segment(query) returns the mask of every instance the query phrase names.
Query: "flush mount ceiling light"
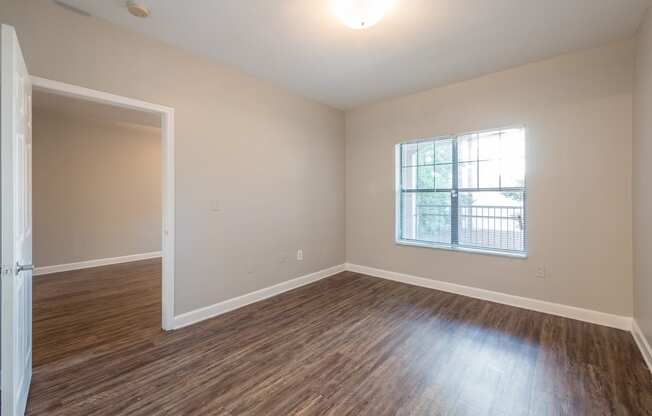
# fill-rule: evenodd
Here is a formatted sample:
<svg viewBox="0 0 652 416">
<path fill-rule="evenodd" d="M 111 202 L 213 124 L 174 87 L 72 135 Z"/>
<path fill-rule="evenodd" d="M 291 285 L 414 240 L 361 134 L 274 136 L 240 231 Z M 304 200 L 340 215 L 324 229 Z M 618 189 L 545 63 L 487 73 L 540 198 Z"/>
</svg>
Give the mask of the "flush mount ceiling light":
<svg viewBox="0 0 652 416">
<path fill-rule="evenodd" d="M 127 8 L 130 14 L 137 17 L 141 18 L 145 18 L 149 16 L 150 14 L 150 10 L 145 5 L 129 0 L 131 1 L 127 1 Z"/>
<path fill-rule="evenodd" d="M 334 15 L 343 23 L 347 26 L 354 29 L 365 29 L 373 26 L 381 20 L 392 6 L 396 0 L 331 0 L 331 7 Z"/>
</svg>

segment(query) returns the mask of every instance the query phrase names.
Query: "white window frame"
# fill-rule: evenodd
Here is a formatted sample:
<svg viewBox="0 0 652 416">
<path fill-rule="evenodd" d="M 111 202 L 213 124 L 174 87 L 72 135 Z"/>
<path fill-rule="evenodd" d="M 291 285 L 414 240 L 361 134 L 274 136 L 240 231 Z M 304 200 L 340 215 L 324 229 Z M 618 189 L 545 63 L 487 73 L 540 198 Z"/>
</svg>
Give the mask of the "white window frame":
<svg viewBox="0 0 652 416">
<path fill-rule="evenodd" d="M 462 245 L 422 241 L 418 240 L 407 240 L 402 238 L 402 161 L 401 146 L 405 144 L 416 143 L 426 141 L 433 141 L 451 139 L 457 142 L 458 138 L 462 136 L 517 128 L 523 130 L 526 144 L 528 137 L 528 131 L 526 125 L 514 125 L 504 127 L 473 131 L 402 141 L 395 145 L 395 244 L 406 246 L 422 247 L 441 250 L 454 251 L 500 256 L 520 259 L 524 259 L 528 258 L 529 250 L 529 230 L 528 219 L 529 213 L 528 204 L 527 159 L 527 145 L 525 147 L 525 161 L 524 184 L 522 188 L 524 195 L 523 205 L 524 221 L 524 230 L 523 234 L 524 242 L 524 251 L 515 251 L 487 248 L 480 248 L 470 247 Z M 470 190 L 461 190 L 455 186 L 457 192 L 465 192 Z"/>
</svg>

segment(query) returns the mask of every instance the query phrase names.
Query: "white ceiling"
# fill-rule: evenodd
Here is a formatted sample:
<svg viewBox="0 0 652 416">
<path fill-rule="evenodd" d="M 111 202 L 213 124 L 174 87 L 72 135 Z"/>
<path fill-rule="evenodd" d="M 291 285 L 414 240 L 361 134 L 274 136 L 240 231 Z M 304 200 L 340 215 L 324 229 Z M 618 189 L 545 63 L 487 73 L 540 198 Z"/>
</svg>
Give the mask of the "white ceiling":
<svg viewBox="0 0 652 416">
<path fill-rule="evenodd" d="M 575 50 L 596 46 L 633 35 L 650 0 L 401 0 L 379 25 L 363 31 L 348 29 L 332 16 L 327 0 L 141 0 L 153 11 L 148 19 L 140 19 L 129 15 L 122 0 L 61 0 L 97 17 L 141 32 L 181 48 L 235 67 L 255 77 L 267 80 L 313 99 L 341 109 L 347 109 L 384 98 L 448 84 Z"/>
<path fill-rule="evenodd" d="M 32 102 L 35 109 L 39 110 L 43 110 L 72 117 L 97 120 L 105 122 L 116 123 L 125 123 L 151 127 L 156 127 L 160 128 L 161 124 L 160 115 L 148 113 L 141 111 L 128 109 L 110 105 L 98 103 L 78 98 L 55 94 L 37 89 L 34 89 L 32 96 Z"/>
</svg>

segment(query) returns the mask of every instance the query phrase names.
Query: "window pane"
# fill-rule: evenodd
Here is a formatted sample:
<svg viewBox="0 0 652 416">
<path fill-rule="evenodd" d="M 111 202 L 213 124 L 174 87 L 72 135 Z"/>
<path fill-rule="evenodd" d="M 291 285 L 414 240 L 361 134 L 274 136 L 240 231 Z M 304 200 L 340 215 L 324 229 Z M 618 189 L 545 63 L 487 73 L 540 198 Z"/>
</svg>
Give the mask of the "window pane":
<svg viewBox="0 0 652 416">
<path fill-rule="evenodd" d="M 493 131 L 479 134 L 479 140 L 478 144 L 479 150 L 479 160 L 495 160 L 500 159 L 501 155 L 501 134 L 497 131 Z"/>
<path fill-rule="evenodd" d="M 502 159 L 502 187 L 524 187 L 525 183 L 525 160 L 521 158 L 522 159 Z"/>
<path fill-rule="evenodd" d="M 451 198 L 449 192 L 423 192 L 421 193 L 417 193 L 417 200 L 419 205 L 424 206 L 451 206 Z"/>
<path fill-rule="evenodd" d="M 427 207 L 419 209 L 417 231 L 418 229 L 417 240 L 421 241 L 450 244 L 451 232 L 450 222 L 451 224 L 450 206 L 446 207 Z"/>
<path fill-rule="evenodd" d="M 477 182 L 478 176 L 478 162 L 465 162 L 463 163 L 459 163 L 458 168 L 458 184 L 459 188 L 477 188 L 478 184 Z"/>
<path fill-rule="evenodd" d="M 476 134 L 471 134 L 458 137 L 458 162 L 477 161 L 478 157 L 478 142 Z"/>
<path fill-rule="evenodd" d="M 416 240 L 423 241 L 441 243 L 450 243 L 451 235 L 451 204 L 450 193 L 446 192 L 417 193 L 417 211 Z"/>
<path fill-rule="evenodd" d="M 435 180 L 434 173 L 434 165 L 428 166 L 418 166 L 418 176 L 417 181 L 418 189 L 434 189 Z"/>
<path fill-rule="evenodd" d="M 479 162 L 479 188 L 498 188 L 500 185 L 500 160 L 493 160 L 491 161 L 483 161 Z"/>
<path fill-rule="evenodd" d="M 437 140 L 435 143 L 435 163 L 448 163 L 452 162 L 452 154 L 453 148 L 452 143 L 452 139 L 447 139 L 443 140 Z"/>
<path fill-rule="evenodd" d="M 402 184 L 402 189 L 415 189 L 417 184 L 417 167 L 408 167 L 406 168 L 402 168 L 402 178 L 401 176 Z"/>
<path fill-rule="evenodd" d="M 410 143 L 401 145 L 402 157 L 402 166 L 413 166 L 417 164 L 417 143 Z"/>
<path fill-rule="evenodd" d="M 523 192 L 498 192 L 465 192 L 459 194 L 459 219 L 458 224 L 459 244 L 464 246 L 482 248 L 515 251 L 523 251 L 525 247 L 525 233 L 526 225 L 525 220 L 524 197 Z"/>
<path fill-rule="evenodd" d="M 401 238 L 408 240 L 414 240 L 418 241 L 450 244 L 451 240 L 451 215 L 450 194 L 446 192 L 430 192 L 418 193 L 402 193 L 402 211 Z"/>
<path fill-rule="evenodd" d="M 435 146 L 433 141 L 426 142 L 418 142 L 418 165 L 430 165 L 434 164 L 434 152 Z"/>
<path fill-rule="evenodd" d="M 445 164 L 441 165 L 435 165 L 435 184 L 437 189 L 452 189 L 452 164 Z"/>
</svg>

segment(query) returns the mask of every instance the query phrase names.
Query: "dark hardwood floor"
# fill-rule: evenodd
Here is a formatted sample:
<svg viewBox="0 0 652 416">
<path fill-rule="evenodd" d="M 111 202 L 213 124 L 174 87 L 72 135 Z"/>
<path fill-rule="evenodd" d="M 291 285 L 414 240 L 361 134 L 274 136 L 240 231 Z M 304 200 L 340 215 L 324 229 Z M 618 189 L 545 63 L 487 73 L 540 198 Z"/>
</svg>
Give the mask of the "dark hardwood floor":
<svg viewBox="0 0 652 416">
<path fill-rule="evenodd" d="M 160 264 L 156 260 L 36 277 L 34 287 L 34 373 L 27 414 L 34 415 L 407 415 L 652 415 L 652 377 L 629 333 L 613 329 L 347 272 L 172 333 L 160 332 Z"/>
</svg>

